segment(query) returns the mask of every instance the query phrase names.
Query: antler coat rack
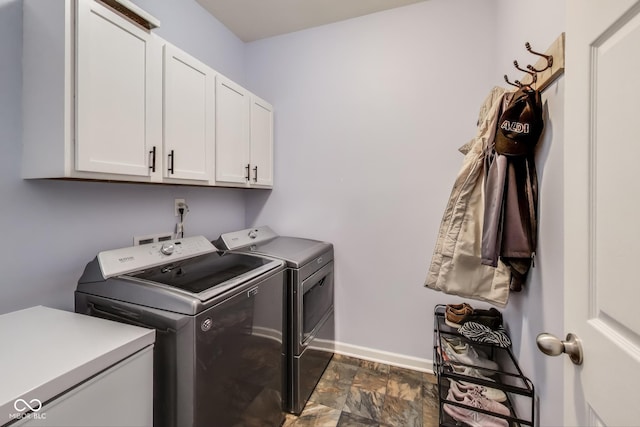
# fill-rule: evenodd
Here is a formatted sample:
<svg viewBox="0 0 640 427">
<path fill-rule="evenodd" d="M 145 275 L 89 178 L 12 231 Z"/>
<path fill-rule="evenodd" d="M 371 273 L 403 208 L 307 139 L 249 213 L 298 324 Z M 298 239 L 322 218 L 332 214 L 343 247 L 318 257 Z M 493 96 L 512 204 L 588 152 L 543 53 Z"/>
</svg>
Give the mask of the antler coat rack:
<svg viewBox="0 0 640 427">
<path fill-rule="evenodd" d="M 529 43 L 525 43 L 525 47 L 529 53 L 540 57 L 534 66 L 527 64 L 526 69 L 519 66 L 518 62 L 514 60 L 513 63 L 516 69 L 525 73 L 521 79 L 511 82 L 506 74 L 504 76 L 505 81 L 509 84 L 516 87 L 529 86 L 541 92 L 543 91 L 564 72 L 565 37 L 565 33 L 562 33 L 552 44 L 545 53 L 541 53 L 534 51 Z"/>
</svg>

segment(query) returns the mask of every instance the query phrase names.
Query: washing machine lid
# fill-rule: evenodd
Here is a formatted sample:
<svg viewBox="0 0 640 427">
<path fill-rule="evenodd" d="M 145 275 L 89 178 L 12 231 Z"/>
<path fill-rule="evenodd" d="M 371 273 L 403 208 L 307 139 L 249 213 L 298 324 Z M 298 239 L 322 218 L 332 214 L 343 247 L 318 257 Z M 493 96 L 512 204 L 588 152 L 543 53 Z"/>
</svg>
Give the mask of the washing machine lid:
<svg viewBox="0 0 640 427">
<path fill-rule="evenodd" d="M 158 244 L 143 245 L 102 252 L 87 265 L 83 274 L 78 282 L 77 292 L 185 314 L 195 314 L 216 303 L 240 287 L 258 283 L 266 277 L 284 268 L 285 262 L 245 253 L 220 253 L 203 237 L 178 239 Z M 172 251 L 167 251 L 168 247 L 173 247 Z"/>
<path fill-rule="evenodd" d="M 285 261 L 289 267 L 298 268 L 320 257 L 333 258 L 333 244 L 310 239 L 284 236 L 279 236 L 267 226 L 263 226 L 222 234 L 214 243 L 218 249 L 223 250 L 243 251 L 279 259 Z"/>
<path fill-rule="evenodd" d="M 214 252 L 162 265 L 125 275 L 130 277 L 164 285 L 196 294 L 200 294 L 206 291 L 212 291 L 220 285 L 233 281 L 242 281 L 249 280 L 263 272 L 265 266 L 271 265 L 271 260 L 259 257 L 236 253 L 229 253 L 223 254 Z"/>
</svg>

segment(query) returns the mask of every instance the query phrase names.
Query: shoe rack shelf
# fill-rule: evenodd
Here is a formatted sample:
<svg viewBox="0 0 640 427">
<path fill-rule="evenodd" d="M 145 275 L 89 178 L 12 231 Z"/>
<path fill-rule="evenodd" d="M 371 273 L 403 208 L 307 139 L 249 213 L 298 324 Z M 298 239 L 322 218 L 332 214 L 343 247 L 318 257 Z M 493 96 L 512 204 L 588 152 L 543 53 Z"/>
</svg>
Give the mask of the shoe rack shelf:
<svg viewBox="0 0 640 427">
<path fill-rule="evenodd" d="M 508 427 L 529 426 L 534 426 L 535 404 L 535 391 L 533 383 L 523 374 L 510 348 L 505 348 L 493 345 L 471 341 L 459 334 L 457 330 L 445 323 L 445 305 L 437 305 L 434 310 L 434 328 L 433 369 L 438 381 L 439 395 L 439 425 L 443 427 L 458 427 L 465 424 L 454 419 L 443 409 L 443 405 L 447 404 L 494 416 L 506 421 Z M 473 407 L 447 399 L 451 379 L 501 390 L 507 395 L 507 401 L 501 402 L 511 411 L 509 416 L 499 414 L 480 408 Z M 498 363 L 500 369 L 494 370 L 474 366 L 443 357 L 444 352 L 441 348 L 441 340 L 443 338 L 456 338 L 485 353 L 489 359 Z M 466 368 L 477 368 L 492 380 L 479 378 L 460 373 Z M 518 412 L 527 416 L 521 417 Z"/>
</svg>

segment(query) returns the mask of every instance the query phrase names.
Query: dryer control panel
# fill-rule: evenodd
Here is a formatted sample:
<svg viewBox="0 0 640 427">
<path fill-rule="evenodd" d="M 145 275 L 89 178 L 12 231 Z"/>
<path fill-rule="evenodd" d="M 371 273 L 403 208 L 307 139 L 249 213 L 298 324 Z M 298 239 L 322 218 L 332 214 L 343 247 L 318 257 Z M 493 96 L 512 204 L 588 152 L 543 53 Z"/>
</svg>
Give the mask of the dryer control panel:
<svg viewBox="0 0 640 427">
<path fill-rule="evenodd" d="M 261 226 L 248 229 L 222 234 L 215 243 L 220 250 L 236 250 L 255 244 L 264 242 L 279 236 L 267 226 Z"/>
<path fill-rule="evenodd" d="M 104 279 L 115 276 L 157 266 L 168 262 L 181 260 L 187 258 L 216 251 L 216 247 L 203 236 L 190 237 L 165 241 L 161 242 L 129 247 L 100 252 L 97 257 L 100 267 Z"/>
</svg>

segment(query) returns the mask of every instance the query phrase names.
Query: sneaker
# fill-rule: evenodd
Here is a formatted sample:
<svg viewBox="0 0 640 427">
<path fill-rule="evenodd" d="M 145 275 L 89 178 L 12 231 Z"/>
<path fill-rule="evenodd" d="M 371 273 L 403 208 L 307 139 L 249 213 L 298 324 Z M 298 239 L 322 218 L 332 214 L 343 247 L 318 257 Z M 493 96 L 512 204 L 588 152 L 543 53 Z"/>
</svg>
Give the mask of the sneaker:
<svg viewBox="0 0 640 427">
<path fill-rule="evenodd" d="M 495 371 L 499 369 L 499 367 L 497 363 L 485 357 L 482 357 L 475 349 L 467 343 L 456 344 L 455 342 L 450 342 L 443 337 L 441 341 L 441 346 L 444 352 L 451 361 L 457 362 L 476 367 L 488 369 Z"/>
<path fill-rule="evenodd" d="M 486 398 L 496 402 L 504 402 L 507 398 L 505 393 L 501 390 L 493 388 L 486 387 L 481 385 L 469 382 L 463 381 L 456 381 L 450 378 L 450 387 L 460 394 L 469 393 L 477 393 Z M 494 412 L 498 412 L 500 411 L 492 410 Z"/>
<path fill-rule="evenodd" d="M 511 340 L 505 329 L 500 324 L 497 329 L 493 329 L 483 324 L 472 321 L 465 321 L 459 329 L 459 333 L 470 340 L 481 343 L 495 345 L 501 347 L 506 348 L 511 346 Z"/>
<path fill-rule="evenodd" d="M 466 317 L 473 313 L 473 309 L 470 305 L 466 303 L 460 304 L 447 304 L 445 311 L 445 324 L 454 328 L 459 328 Z"/>
<path fill-rule="evenodd" d="M 445 340 L 457 350 L 464 351 L 467 345 L 467 341 L 459 337 L 453 336 L 441 336 Z M 482 358 L 488 359 L 488 355 L 480 349 L 475 349 L 478 355 Z"/>
<path fill-rule="evenodd" d="M 472 367 L 453 366 L 453 370 L 457 373 L 466 376 L 482 379 L 488 381 L 495 382 L 495 380 L 486 376 L 477 369 Z"/>
<path fill-rule="evenodd" d="M 445 403 L 443 406 L 444 411 L 457 421 L 463 422 L 472 427 L 508 427 L 508 421 L 491 415 L 475 411 L 471 409 L 455 406 Z M 470 394 L 465 394 L 461 396 L 457 396 L 450 388 L 446 400 L 463 404 L 473 408 L 479 408 L 485 410 L 491 410 L 484 405 L 487 399 L 481 400 L 476 395 Z"/>
</svg>

